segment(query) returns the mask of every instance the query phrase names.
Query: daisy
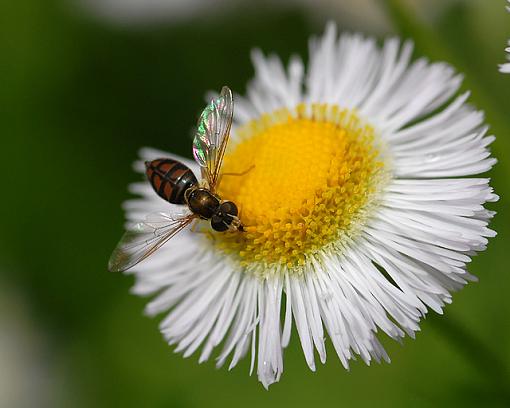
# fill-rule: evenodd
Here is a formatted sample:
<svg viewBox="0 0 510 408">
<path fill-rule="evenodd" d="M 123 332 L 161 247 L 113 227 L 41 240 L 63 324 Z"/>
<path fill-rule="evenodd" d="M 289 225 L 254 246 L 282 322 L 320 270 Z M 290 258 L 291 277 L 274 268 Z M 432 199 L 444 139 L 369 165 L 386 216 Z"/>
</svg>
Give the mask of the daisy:
<svg viewBox="0 0 510 408">
<path fill-rule="evenodd" d="M 421 319 L 431 309 L 440 314 L 444 305 L 451 302 L 451 293 L 475 278 L 465 269 L 472 256 L 486 248 L 487 238 L 496 235 L 486 226 L 494 213 L 484 208 L 484 203 L 498 200 L 487 179 L 472 176 L 488 171 L 495 163 L 487 147 L 495 138 L 487 135 L 483 114 L 466 103 L 468 93 L 456 95 L 462 79 L 450 66 L 421 59 L 411 62 L 412 44 L 392 38 L 379 47 L 374 39 L 354 34 L 338 35 L 332 23 L 321 38 L 311 38 L 308 67 L 297 57 L 293 57 L 286 69 L 277 56 L 264 57 L 260 51 L 253 52 L 255 76 L 248 86 L 247 96 L 234 96 L 235 110 L 230 144 L 225 157 L 220 192 L 222 198 L 236 202 L 245 231 L 233 233 L 201 233 L 194 228 L 185 229 L 150 257 L 128 271 L 136 276 L 134 294 L 152 297 L 145 310 L 150 315 L 166 314 L 159 327 L 167 342 L 186 357 L 197 352 L 200 363 L 215 355 L 217 365 L 232 368 L 248 353 L 251 357 L 251 368 L 265 387 L 279 380 L 284 368 L 283 353 L 295 326 L 308 367 L 315 371 L 317 359 L 326 362 L 326 341 L 330 341 L 342 365 L 348 369 L 350 360 L 360 356 L 365 363 L 390 361 L 378 338 L 380 331 L 397 341 L 406 335 L 414 337 Z M 138 221 L 153 212 L 180 213 L 182 208 L 159 199 L 147 181 L 132 184 L 130 191 L 140 197 L 125 202 L 127 221 Z M 134 168 L 143 174 L 145 161 L 167 156 L 181 161 L 199 175 L 197 163 L 159 150 L 143 148 Z"/>
<path fill-rule="evenodd" d="M 510 73 L 510 61 L 509 63 L 501 64 L 499 66 L 499 71 L 502 73 Z M 508 42 L 509 47 L 505 48 L 505 50 L 507 53 L 507 59 L 510 60 L 510 39 Z M 507 6 L 506 8 L 510 13 L 510 6 Z M 510 0 L 507 1 L 510 3 Z"/>
</svg>

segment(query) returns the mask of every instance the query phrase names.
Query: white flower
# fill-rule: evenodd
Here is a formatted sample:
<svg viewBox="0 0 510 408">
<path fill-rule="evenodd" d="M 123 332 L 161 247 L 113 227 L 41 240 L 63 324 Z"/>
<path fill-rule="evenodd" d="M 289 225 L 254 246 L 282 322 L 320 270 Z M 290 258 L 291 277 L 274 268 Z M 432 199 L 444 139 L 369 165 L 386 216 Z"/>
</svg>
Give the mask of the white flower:
<svg viewBox="0 0 510 408">
<path fill-rule="evenodd" d="M 499 71 L 502 73 L 510 73 L 510 61 L 509 63 L 501 64 L 499 66 Z M 510 39 L 508 42 L 509 47 L 505 48 L 507 60 L 510 60 Z M 506 8 L 510 13 L 510 6 L 507 6 Z M 507 1 L 510 3 L 510 0 Z"/>
<path fill-rule="evenodd" d="M 510 62 L 508 63 L 500 64 L 499 67 L 499 71 L 502 73 L 510 73 Z M 510 39 L 508 42 L 509 47 L 505 48 L 505 50 L 507 53 L 506 57 L 507 57 L 508 60 L 510 60 Z"/>
<path fill-rule="evenodd" d="M 244 171 L 254 163 L 255 167 L 240 177 L 223 177 L 220 193 L 238 204 L 246 233 L 207 233 L 185 230 L 132 270 L 136 277 L 135 294 L 154 296 L 145 309 L 149 315 L 168 313 L 159 326 L 166 340 L 187 357 L 200 349 L 199 362 L 207 360 L 218 347 L 217 366 L 228 362 L 230 369 L 248 352 L 264 387 L 278 381 L 283 371 L 283 349 L 288 345 L 293 323 L 296 327 L 307 364 L 312 371 L 316 369 L 315 352 L 323 364 L 326 360 L 326 342 L 328 338 L 345 368 L 357 354 L 367 363 L 390 359 L 377 338 L 379 330 L 398 340 L 406 334 L 413 337 L 429 308 L 440 314 L 444 305 L 451 302 L 451 293 L 475 278 L 465 270 L 473 255 L 486 248 L 488 238 L 496 234 L 486 227 L 493 213 L 483 208 L 484 203 L 497 200 L 487 178 L 469 177 L 489 170 L 495 163 L 487 147 L 495 138 L 487 135 L 483 114 L 466 104 L 468 93 L 456 96 L 462 79 L 450 66 L 421 59 L 411 62 L 412 44 L 392 38 L 379 47 L 374 39 L 348 34 L 337 37 L 335 25 L 329 25 L 323 37 L 311 39 L 308 68 L 295 56 L 286 70 L 278 58 L 254 52 L 255 77 L 249 84 L 246 97 L 235 96 L 235 124 L 223 171 Z M 177 212 L 182 209 L 160 199 L 146 182 L 132 184 L 131 191 L 141 197 L 125 202 L 128 221 L 137 221 L 153 211 Z M 176 156 L 148 148 L 141 150 L 141 160 Z M 198 166 L 190 160 L 178 158 L 198 175 Z M 143 173 L 142 160 L 134 166 Z"/>
</svg>

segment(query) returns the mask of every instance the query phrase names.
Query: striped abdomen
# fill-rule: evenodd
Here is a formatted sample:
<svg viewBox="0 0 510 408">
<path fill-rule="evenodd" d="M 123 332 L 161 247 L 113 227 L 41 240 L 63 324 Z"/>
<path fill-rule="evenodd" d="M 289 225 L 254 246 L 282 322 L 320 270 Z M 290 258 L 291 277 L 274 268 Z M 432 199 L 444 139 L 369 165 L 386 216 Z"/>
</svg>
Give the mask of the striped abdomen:
<svg viewBox="0 0 510 408">
<path fill-rule="evenodd" d="M 198 184 L 196 177 L 190 169 L 182 163 L 172 159 L 158 159 L 145 162 L 146 168 L 146 175 L 153 188 L 160 197 L 173 204 L 185 204 L 184 194 L 187 189 Z"/>
</svg>

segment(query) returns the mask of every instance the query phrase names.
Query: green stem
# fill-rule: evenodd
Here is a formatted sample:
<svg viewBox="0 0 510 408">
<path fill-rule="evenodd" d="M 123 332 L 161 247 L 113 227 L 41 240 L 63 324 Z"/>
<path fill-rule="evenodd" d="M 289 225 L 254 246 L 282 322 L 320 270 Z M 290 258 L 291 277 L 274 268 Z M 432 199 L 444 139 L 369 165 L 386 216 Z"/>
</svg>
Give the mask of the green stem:
<svg viewBox="0 0 510 408">
<path fill-rule="evenodd" d="M 461 353 L 477 371 L 484 373 L 484 377 L 499 396 L 506 400 L 510 400 L 510 372 L 507 366 L 503 362 L 500 356 L 493 352 L 494 351 L 482 341 L 470 332 L 467 328 L 450 316 L 447 317 L 434 315 L 430 319 L 430 323 L 434 326 L 441 335 L 447 338 L 457 351 Z"/>
</svg>

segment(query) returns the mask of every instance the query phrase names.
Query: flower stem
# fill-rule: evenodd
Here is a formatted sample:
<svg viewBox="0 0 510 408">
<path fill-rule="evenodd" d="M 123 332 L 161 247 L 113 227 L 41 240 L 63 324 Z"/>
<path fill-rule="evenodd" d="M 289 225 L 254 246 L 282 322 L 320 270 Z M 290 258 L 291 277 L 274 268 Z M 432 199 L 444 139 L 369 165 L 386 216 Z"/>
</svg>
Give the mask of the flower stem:
<svg viewBox="0 0 510 408">
<path fill-rule="evenodd" d="M 495 397 L 501 397 L 503 400 L 510 401 L 510 370 L 504 363 L 501 356 L 497 354 L 463 325 L 450 316 L 446 317 L 437 315 L 432 315 L 429 322 L 434 326 L 441 335 L 445 336 L 458 352 L 462 354 L 471 365 L 478 371 L 484 373 L 484 376 L 493 389 Z"/>
</svg>

